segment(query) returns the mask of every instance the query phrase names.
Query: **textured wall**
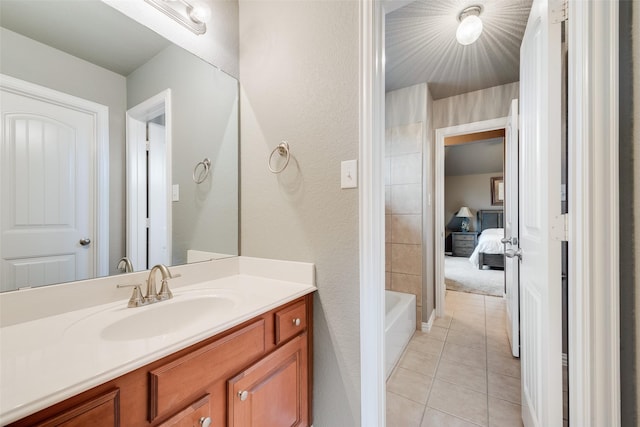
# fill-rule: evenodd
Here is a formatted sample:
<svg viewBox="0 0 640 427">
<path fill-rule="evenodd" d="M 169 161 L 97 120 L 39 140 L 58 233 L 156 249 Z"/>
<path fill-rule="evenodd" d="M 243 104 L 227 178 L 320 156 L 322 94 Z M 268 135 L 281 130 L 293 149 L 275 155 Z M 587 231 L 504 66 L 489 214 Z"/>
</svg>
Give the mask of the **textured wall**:
<svg viewBox="0 0 640 427">
<path fill-rule="evenodd" d="M 494 173 L 456 176 L 447 176 L 445 179 L 445 225 L 449 222 L 454 214 L 463 206 L 468 206 L 474 216 L 471 220 L 471 231 L 477 230 L 477 221 L 476 214 L 478 210 L 485 209 L 503 209 L 503 206 L 491 206 L 490 177 L 502 176 L 503 171 L 498 171 Z"/>
<path fill-rule="evenodd" d="M 180 185 L 180 200 L 172 203 L 173 224 L 172 235 L 172 265 L 187 263 L 186 255 L 188 249 L 229 254 L 238 254 L 238 85 L 236 80 L 180 47 L 171 45 L 127 77 L 127 105 L 131 108 L 168 88 L 171 88 L 172 116 L 172 183 Z M 212 161 L 211 175 L 201 184 L 194 184 L 192 176 L 195 165 L 206 157 Z"/>
<path fill-rule="evenodd" d="M 519 82 L 504 85 L 467 93 L 460 95 L 434 101 L 433 115 L 434 129 L 504 117 L 508 115 L 511 100 L 519 97 Z"/>
<path fill-rule="evenodd" d="M 117 260 L 125 254 L 124 228 L 125 224 L 124 177 L 125 114 L 126 108 L 126 82 L 124 77 L 115 73 L 8 30 L 0 27 L 0 72 L 11 76 L 75 96 L 101 104 L 109 107 L 109 265 L 110 273 L 114 275 Z"/>
<path fill-rule="evenodd" d="M 340 190 L 340 161 L 358 158 L 358 3 L 353 1 L 240 1 L 241 156 L 241 255 L 314 262 L 316 266 L 317 291 L 314 311 L 314 425 L 319 426 L 357 426 L 360 419 L 360 370 L 358 189 Z M 288 168 L 279 175 L 270 174 L 266 160 L 282 138 L 289 141 L 292 155 Z"/>
</svg>

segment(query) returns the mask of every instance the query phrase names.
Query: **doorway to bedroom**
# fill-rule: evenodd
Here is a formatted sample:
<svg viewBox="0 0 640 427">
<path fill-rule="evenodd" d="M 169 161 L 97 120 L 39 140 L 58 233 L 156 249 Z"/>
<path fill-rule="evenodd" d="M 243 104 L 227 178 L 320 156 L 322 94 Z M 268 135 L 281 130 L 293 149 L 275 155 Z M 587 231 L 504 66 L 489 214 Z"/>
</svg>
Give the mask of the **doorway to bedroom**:
<svg viewBox="0 0 640 427">
<path fill-rule="evenodd" d="M 497 297 L 504 296 L 504 274 L 503 245 L 501 241 L 504 236 L 503 226 L 504 186 L 504 145 L 505 129 L 470 133 L 444 138 L 444 207 L 445 233 L 444 260 L 444 282 L 447 290 Z"/>
</svg>

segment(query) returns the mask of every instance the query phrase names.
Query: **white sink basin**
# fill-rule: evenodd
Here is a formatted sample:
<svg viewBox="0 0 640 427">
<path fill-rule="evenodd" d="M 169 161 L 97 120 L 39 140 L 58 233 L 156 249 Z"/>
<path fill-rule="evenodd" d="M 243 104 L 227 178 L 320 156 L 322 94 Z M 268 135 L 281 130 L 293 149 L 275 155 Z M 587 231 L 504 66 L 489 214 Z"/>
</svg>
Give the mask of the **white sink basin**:
<svg viewBox="0 0 640 427">
<path fill-rule="evenodd" d="M 226 297 L 212 296 L 202 296 L 197 298 L 178 300 L 170 300 L 157 303 L 149 306 L 129 309 L 133 310 L 140 310 L 105 327 L 100 333 L 101 338 L 112 341 L 117 341 L 142 339 L 176 332 L 211 314 L 211 311 L 217 312 L 233 308 L 236 303 L 231 299 Z"/>
<path fill-rule="evenodd" d="M 98 333 L 100 339 L 108 341 L 127 341 L 152 338 L 171 334 L 185 330 L 198 322 L 218 317 L 234 309 L 239 305 L 241 298 L 236 293 L 225 290 L 202 289 L 195 291 L 185 292 L 177 295 L 172 299 L 141 307 L 131 308 L 123 307 L 122 302 L 108 308 L 91 314 L 73 323 L 65 332 L 65 336 L 71 338 Z"/>
</svg>

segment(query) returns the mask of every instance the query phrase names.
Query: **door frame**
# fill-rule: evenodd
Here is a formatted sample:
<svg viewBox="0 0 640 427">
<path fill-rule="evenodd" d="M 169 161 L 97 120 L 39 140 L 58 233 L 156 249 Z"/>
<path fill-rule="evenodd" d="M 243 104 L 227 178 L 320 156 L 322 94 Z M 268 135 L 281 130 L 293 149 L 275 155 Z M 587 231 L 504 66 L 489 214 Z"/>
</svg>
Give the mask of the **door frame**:
<svg viewBox="0 0 640 427">
<path fill-rule="evenodd" d="M 444 212 L 445 202 L 444 198 L 445 168 L 444 160 L 445 144 L 445 138 L 460 135 L 502 129 L 506 129 L 508 122 L 508 117 L 503 117 L 499 118 L 463 124 L 444 128 L 439 128 L 435 130 L 435 194 L 434 236 L 435 240 L 434 245 L 434 265 L 436 316 L 441 317 L 445 316 L 446 309 L 445 304 L 446 285 L 444 278 L 444 233 L 445 223 Z"/>
<path fill-rule="evenodd" d="M 95 125 L 95 144 L 94 151 L 95 155 L 94 164 L 95 176 L 93 192 L 94 196 L 94 211 L 95 221 L 93 234 L 94 238 L 94 277 L 109 276 L 109 108 L 101 104 L 43 86 L 29 82 L 4 74 L 0 74 L 0 85 L 4 89 L 16 94 L 82 112 L 93 117 Z"/>
<path fill-rule="evenodd" d="M 619 194 L 618 169 L 618 3 L 614 1 L 598 2 L 568 1 L 570 57 L 569 108 L 569 202 L 572 208 L 568 218 L 568 235 L 572 248 L 570 254 L 569 305 L 575 309 L 569 313 L 570 411 L 571 422 L 586 427 L 607 425 L 620 426 L 619 296 L 619 265 L 617 257 L 619 244 L 618 203 Z M 384 338 L 383 312 L 384 302 L 384 272 L 381 268 L 384 258 L 384 195 L 382 159 L 384 154 L 384 10 L 380 1 L 359 0 L 359 56 L 360 62 L 359 107 L 360 111 L 359 170 L 360 295 L 361 426 L 385 426 Z"/>
<path fill-rule="evenodd" d="M 142 211 L 146 211 L 147 200 L 146 181 L 146 122 L 162 114 L 165 114 L 165 139 L 166 161 L 167 223 L 167 252 L 172 258 L 172 141 L 171 137 L 172 133 L 171 89 L 167 89 L 127 110 L 126 117 L 126 188 L 127 192 L 126 201 L 126 253 L 136 270 L 140 270 L 140 260 L 144 257 L 146 263 L 146 220 L 143 224 L 140 220 Z M 143 247 L 139 243 L 143 238 L 145 242 Z"/>
</svg>

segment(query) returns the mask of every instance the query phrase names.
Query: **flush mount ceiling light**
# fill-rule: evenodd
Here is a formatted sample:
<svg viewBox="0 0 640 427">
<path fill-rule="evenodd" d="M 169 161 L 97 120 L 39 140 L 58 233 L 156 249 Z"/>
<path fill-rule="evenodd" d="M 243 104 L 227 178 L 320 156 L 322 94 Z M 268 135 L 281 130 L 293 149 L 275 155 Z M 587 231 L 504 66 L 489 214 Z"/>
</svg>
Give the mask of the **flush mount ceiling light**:
<svg viewBox="0 0 640 427">
<path fill-rule="evenodd" d="M 456 32 L 456 37 L 458 42 L 463 45 L 468 45 L 473 43 L 478 39 L 481 34 L 483 29 L 483 25 L 482 21 L 479 17 L 482 11 L 481 6 L 471 6 L 466 8 L 459 14 L 458 19 L 460 22 Z"/>
<path fill-rule="evenodd" d="M 145 1 L 190 30 L 197 35 L 203 35 L 206 31 L 206 21 L 208 20 L 210 12 L 208 7 L 201 1 L 195 0 L 190 3 L 185 0 L 145 0 Z"/>
</svg>

